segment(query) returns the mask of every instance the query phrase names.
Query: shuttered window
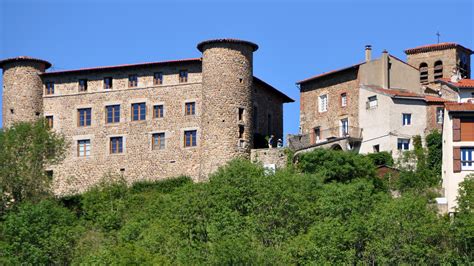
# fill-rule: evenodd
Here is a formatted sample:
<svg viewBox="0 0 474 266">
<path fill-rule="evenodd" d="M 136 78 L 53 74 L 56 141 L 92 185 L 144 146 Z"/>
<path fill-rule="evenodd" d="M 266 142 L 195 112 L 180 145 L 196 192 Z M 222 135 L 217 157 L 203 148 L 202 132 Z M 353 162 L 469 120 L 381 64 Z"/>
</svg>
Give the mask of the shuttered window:
<svg viewBox="0 0 474 266">
<path fill-rule="evenodd" d="M 461 149 L 458 147 L 454 147 L 453 150 L 453 172 L 458 173 L 456 172 L 461 172 Z"/>
<path fill-rule="evenodd" d="M 474 148 L 470 147 L 471 148 L 461 148 L 461 170 L 474 170 Z"/>
<path fill-rule="evenodd" d="M 461 118 L 460 128 L 461 132 L 461 141 L 474 141 L 474 118 Z"/>
<path fill-rule="evenodd" d="M 453 141 L 460 141 L 461 139 L 461 123 L 459 118 L 453 118 Z"/>
</svg>

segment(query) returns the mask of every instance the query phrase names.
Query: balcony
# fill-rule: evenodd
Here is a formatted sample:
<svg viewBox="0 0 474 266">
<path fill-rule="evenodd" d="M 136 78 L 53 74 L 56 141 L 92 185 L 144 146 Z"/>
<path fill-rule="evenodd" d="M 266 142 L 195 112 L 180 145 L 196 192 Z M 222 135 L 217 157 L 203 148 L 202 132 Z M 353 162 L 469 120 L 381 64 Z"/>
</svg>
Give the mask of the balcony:
<svg viewBox="0 0 474 266">
<path fill-rule="evenodd" d="M 290 149 L 297 151 L 303 150 L 316 147 L 333 148 L 339 148 L 343 150 L 350 150 L 357 146 L 361 142 L 362 138 L 362 129 L 355 127 L 343 127 L 339 126 L 339 127 L 330 128 L 326 129 L 314 130 L 313 133 L 297 135 L 290 135 L 288 138 L 288 144 Z"/>
</svg>

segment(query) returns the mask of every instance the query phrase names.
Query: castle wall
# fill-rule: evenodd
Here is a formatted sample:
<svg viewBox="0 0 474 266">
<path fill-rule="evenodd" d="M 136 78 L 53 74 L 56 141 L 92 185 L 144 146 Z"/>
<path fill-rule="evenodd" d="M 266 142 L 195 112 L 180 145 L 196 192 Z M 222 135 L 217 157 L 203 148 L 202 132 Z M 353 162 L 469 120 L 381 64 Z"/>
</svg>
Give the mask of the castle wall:
<svg viewBox="0 0 474 266">
<path fill-rule="evenodd" d="M 434 82 L 434 65 L 437 60 L 442 60 L 443 64 L 443 77 L 447 78 L 451 77 L 453 69 L 457 64 L 457 60 L 458 60 L 455 47 L 451 49 L 441 50 L 412 54 L 407 55 L 407 62 L 414 67 L 419 68 L 420 64 L 424 62 L 428 64 L 428 83 Z"/>
<path fill-rule="evenodd" d="M 254 133 L 263 136 L 269 136 L 273 134 L 276 140 L 280 138 L 283 140 L 283 101 L 267 89 L 264 85 L 254 81 L 253 88 L 254 86 L 254 100 L 253 102 L 257 123 L 254 124 Z M 268 120 L 269 114 L 271 118 L 270 121 Z"/>
<path fill-rule="evenodd" d="M 11 62 L 3 67 L 3 105 L 2 109 L 3 119 L 3 126 L 6 127 L 11 126 L 14 122 L 25 121 L 32 121 L 41 117 L 43 111 L 42 104 L 43 84 L 41 79 L 38 74 L 44 72 L 44 64 L 37 62 L 30 61 L 32 62 L 18 61 L 20 62 Z"/>
</svg>

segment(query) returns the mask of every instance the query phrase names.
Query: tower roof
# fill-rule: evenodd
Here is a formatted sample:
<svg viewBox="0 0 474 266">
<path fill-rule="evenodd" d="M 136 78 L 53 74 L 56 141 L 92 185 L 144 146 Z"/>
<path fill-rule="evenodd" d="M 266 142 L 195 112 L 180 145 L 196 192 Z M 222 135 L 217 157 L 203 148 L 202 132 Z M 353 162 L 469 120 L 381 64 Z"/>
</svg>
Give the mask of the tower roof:
<svg viewBox="0 0 474 266">
<path fill-rule="evenodd" d="M 1 60 L 0 61 L 0 68 L 3 68 L 5 64 L 17 61 L 29 61 L 42 63 L 45 65 L 45 69 L 47 69 L 51 67 L 52 65 L 50 62 L 40 59 L 27 56 L 19 56 L 17 57 L 12 58 L 8 58 Z"/>
<path fill-rule="evenodd" d="M 420 46 L 413 48 L 408 49 L 404 51 L 407 55 L 433 51 L 449 49 L 456 48 L 460 47 L 466 50 L 472 55 L 473 51 L 459 44 L 451 42 L 445 42 L 443 43 L 433 44 Z"/>
<path fill-rule="evenodd" d="M 215 39 L 207 40 L 202 42 L 197 45 L 197 49 L 202 52 L 203 52 L 203 47 L 208 44 L 215 43 L 233 43 L 250 45 L 253 49 L 253 51 L 256 51 L 258 49 L 258 45 L 252 42 L 238 39 L 228 38 L 224 38 L 222 39 Z"/>
</svg>

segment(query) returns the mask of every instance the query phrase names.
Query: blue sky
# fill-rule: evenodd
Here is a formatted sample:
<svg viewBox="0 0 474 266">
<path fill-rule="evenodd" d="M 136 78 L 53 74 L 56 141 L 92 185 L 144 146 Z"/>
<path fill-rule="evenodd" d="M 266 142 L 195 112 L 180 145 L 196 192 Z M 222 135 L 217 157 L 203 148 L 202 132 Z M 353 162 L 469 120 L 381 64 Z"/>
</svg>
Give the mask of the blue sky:
<svg viewBox="0 0 474 266">
<path fill-rule="evenodd" d="M 256 42 L 260 47 L 254 58 L 254 74 L 292 97 L 297 102 L 285 105 L 285 134 L 298 132 L 299 121 L 299 92 L 294 82 L 313 75 L 359 62 L 364 59 L 364 46 L 370 43 L 373 47 L 373 57 L 378 57 L 383 49 L 404 60 L 404 49 L 437 42 L 436 31 L 440 32 L 442 42 L 455 42 L 474 49 L 474 6 L 471 0 L 371 1 L 223 1 L 147 1 L 141 0 L 117 1 L 93 0 L 73 1 L 45 0 L 41 1 L 11 0 L 0 0 L 0 58 L 28 55 L 50 61 L 56 70 L 85 67 L 187 58 L 201 56 L 195 45 L 202 40 L 226 37 L 239 38 Z"/>
</svg>

